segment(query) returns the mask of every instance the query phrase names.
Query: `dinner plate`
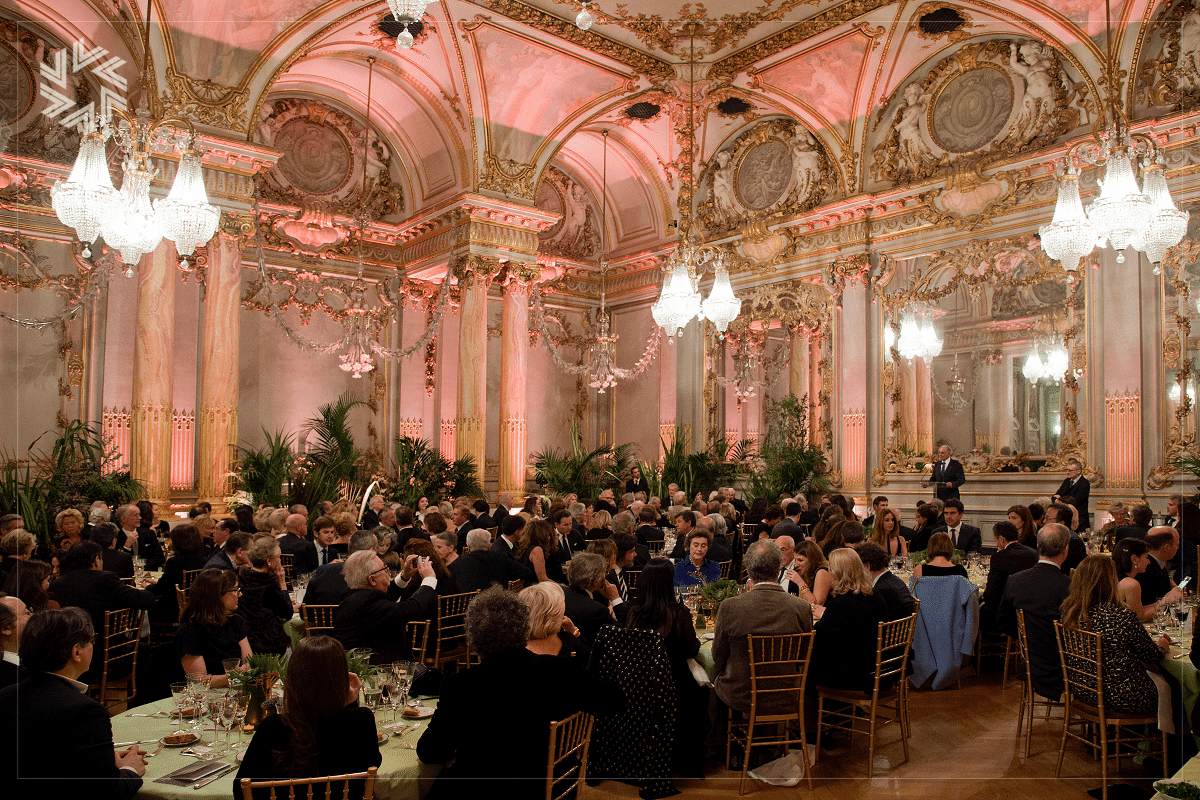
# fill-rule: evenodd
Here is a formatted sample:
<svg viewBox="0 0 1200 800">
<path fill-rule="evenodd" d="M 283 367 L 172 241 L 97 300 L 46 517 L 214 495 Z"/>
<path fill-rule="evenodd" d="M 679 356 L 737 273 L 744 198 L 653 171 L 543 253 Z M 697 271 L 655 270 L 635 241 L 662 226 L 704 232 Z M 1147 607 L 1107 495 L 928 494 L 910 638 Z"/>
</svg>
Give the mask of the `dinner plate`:
<svg viewBox="0 0 1200 800">
<path fill-rule="evenodd" d="M 701 634 L 701 638 L 707 640 L 713 640 L 715 637 L 715 632 L 710 632 Z"/>
<path fill-rule="evenodd" d="M 171 736 L 175 736 L 175 734 L 164 737 L 158 741 L 166 747 L 185 747 L 194 744 L 200 740 L 200 736 L 191 732 L 177 734 L 179 741 L 168 741 Z"/>
<path fill-rule="evenodd" d="M 401 713 L 401 716 L 406 719 L 424 719 L 433 715 L 436 709 L 428 707 L 419 706 L 415 707 L 409 707 L 417 712 L 415 716 L 407 714 Z"/>
<path fill-rule="evenodd" d="M 379 732 L 377 736 L 378 742 L 380 746 L 384 745 L 389 739 L 388 733 Z"/>
</svg>

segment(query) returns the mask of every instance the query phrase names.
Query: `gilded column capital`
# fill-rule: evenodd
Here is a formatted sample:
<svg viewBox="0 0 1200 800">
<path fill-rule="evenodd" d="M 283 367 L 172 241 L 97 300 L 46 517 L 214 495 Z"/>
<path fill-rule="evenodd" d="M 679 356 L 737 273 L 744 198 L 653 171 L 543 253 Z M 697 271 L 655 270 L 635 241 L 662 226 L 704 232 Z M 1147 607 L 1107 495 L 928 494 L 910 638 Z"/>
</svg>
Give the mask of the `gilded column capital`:
<svg viewBox="0 0 1200 800">
<path fill-rule="evenodd" d="M 255 235 L 254 216 L 239 214 L 229 211 L 225 211 L 220 215 L 219 233 L 224 236 L 240 240 L 244 244 Z"/>
<path fill-rule="evenodd" d="M 860 284 L 865 287 L 868 285 L 871 266 L 868 254 L 864 252 L 850 255 L 845 255 L 837 257 L 822 274 L 822 280 L 827 290 L 832 294 L 840 296 L 845 290 L 846 286 Z"/>
<path fill-rule="evenodd" d="M 461 283 L 467 282 L 472 275 L 487 284 L 501 271 L 501 263 L 498 257 L 486 256 L 475 253 L 469 253 L 454 257 L 451 261 L 449 267 L 449 272 Z"/>
</svg>

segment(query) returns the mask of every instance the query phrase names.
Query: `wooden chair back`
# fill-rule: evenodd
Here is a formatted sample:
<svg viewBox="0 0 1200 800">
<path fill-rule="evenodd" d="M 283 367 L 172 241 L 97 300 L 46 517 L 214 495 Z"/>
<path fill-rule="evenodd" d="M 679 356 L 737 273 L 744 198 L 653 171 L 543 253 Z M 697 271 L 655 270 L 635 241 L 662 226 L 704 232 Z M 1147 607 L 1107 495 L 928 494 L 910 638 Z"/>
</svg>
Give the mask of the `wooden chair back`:
<svg viewBox="0 0 1200 800">
<path fill-rule="evenodd" d="M 524 587 L 523 581 L 519 579 L 508 581 L 507 587 L 509 591 L 516 593 L 520 592 Z"/>
<path fill-rule="evenodd" d="M 782 721 L 786 719 L 798 719 L 803 709 L 803 698 L 814 637 L 814 632 L 787 635 L 747 636 L 750 656 L 749 661 L 751 684 L 751 716 L 759 721 Z M 765 716 L 761 709 L 780 711 Z"/>
<path fill-rule="evenodd" d="M 244 800 L 254 800 L 255 789 L 267 789 L 271 800 L 278 798 L 276 790 L 286 787 L 287 791 L 281 795 L 294 800 L 297 796 L 314 800 L 318 797 L 329 800 L 339 796 L 341 800 L 349 800 L 351 783 L 355 781 L 364 781 L 362 800 L 373 800 L 373 794 L 379 768 L 372 766 L 366 772 L 323 777 L 277 781 L 256 781 L 246 778 L 241 779 L 240 784 Z M 334 784 L 342 784 L 342 790 L 338 795 L 333 794 Z"/>
<path fill-rule="evenodd" d="M 900 683 L 904 681 L 904 675 L 915 632 L 916 610 L 912 615 L 895 621 L 879 623 L 878 632 L 874 688 L 874 694 L 878 697 L 882 685 L 888 683 Z"/>
<path fill-rule="evenodd" d="M 281 553 L 280 557 L 284 572 L 286 585 L 289 590 L 294 588 L 295 571 L 294 570 L 294 554 L 290 553 Z"/>
<path fill-rule="evenodd" d="M 726 561 L 718 562 L 720 569 L 720 577 L 723 579 L 727 579 L 730 577 L 732 565 L 732 560 Z"/>
<path fill-rule="evenodd" d="M 626 569 L 621 572 L 626 582 L 627 587 L 630 592 L 636 591 L 637 583 L 641 570 Z"/>
<path fill-rule="evenodd" d="M 496 538 L 497 538 L 499 529 L 497 525 L 486 529 L 490 536 L 492 542 L 495 542 Z"/>
<path fill-rule="evenodd" d="M 465 617 L 470 602 L 479 593 L 475 592 L 438 596 L 437 601 L 437 640 L 432 660 L 433 666 L 440 668 L 442 664 L 451 661 L 461 661 L 465 666 L 469 661 L 469 649 L 466 638 Z"/>
<path fill-rule="evenodd" d="M 306 637 L 321 635 L 332 635 L 334 628 L 334 613 L 338 607 L 337 605 L 327 605 L 301 604 L 300 609 L 300 615 L 305 624 Z"/>
<path fill-rule="evenodd" d="M 100 658 L 100 680 L 88 688 L 106 708 L 130 700 L 136 696 L 136 679 L 138 648 L 145 609 L 119 609 L 105 612 L 104 625 L 98 644 L 98 654 Z M 110 683 L 125 684 L 121 696 L 111 696 Z M 112 675 L 122 676 L 113 680 Z"/>
<path fill-rule="evenodd" d="M 422 620 L 411 620 L 405 624 L 415 660 L 423 663 L 427 656 L 428 641 L 431 622 L 427 619 Z"/>
<path fill-rule="evenodd" d="M 591 733 L 594 721 L 592 714 L 581 711 L 561 721 L 552 721 L 550 725 L 546 779 L 545 800 L 561 800 L 569 795 L 577 798 L 585 779 Z"/>
<path fill-rule="evenodd" d="M 185 593 L 190 591 L 190 589 L 196 577 L 202 570 L 196 569 L 198 570 L 184 570 L 181 575 L 181 580 L 179 585 Z"/>
</svg>

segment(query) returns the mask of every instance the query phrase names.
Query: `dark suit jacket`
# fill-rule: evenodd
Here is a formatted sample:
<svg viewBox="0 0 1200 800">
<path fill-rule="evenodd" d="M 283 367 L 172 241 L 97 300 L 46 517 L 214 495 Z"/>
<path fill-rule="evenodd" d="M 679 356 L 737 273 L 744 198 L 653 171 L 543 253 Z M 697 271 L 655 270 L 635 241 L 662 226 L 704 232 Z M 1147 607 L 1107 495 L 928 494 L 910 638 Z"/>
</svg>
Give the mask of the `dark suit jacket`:
<svg viewBox="0 0 1200 800">
<path fill-rule="evenodd" d="M 485 513 L 477 516 L 475 520 L 476 524 L 476 527 L 487 529 L 492 527 L 496 527 L 496 523 L 490 513 Z"/>
<path fill-rule="evenodd" d="M 1142 602 L 1143 606 L 1151 604 L 1167 594 L 1171 588 L 1171 580 L 1169 574 L 1165 568 L 1159 565 L 1158 561 L 1151 555 L 1145 572 L 1137 575 L 1136 579 L 1142 587 Z"/>
<path fill-rule="evenodd" d="M 498 535 L 496 539 L 492 544 L 490 548 L 490 552 L 497 553 L 509 559 L 516 560 L 515 555 L 515 548 L 510 546 L 502 535 Z"/>
<path fill-rule="evenodd" d="M 748 710 L 750 705 L 749 652 L 746 635 L 780 635 L 806 632 L 813 630 L 812 609 L 808 603 L 785 592 L 778 583 L 755 584 L 753 590 L 724 601 L 720 605 L 715 626 L 713 654 L 716 671 L 715 690 L 719 698 L 729 707 L 739 710 Z"/>
<path fill-rule="evenodd" d="M 377 512 L 372 509 L 367 509 L 363 514 L 361 529 L 370 531 L 379 525 L 379 517 Z"/>
<path fill-rule="evenodd" d="M 1016 638 L 1018 634 L 1016 610 L 1024 610 L 1030 657 L 1030 667 L 1035 691 L 1044 697 L 1057 700 L 1062 694 L 1062 671 L 1054 625 L 1061 617 L 1060 608 L 1069 593 L 1070 579 L 1051 563 L 1040 562 L 1029 569 L 1011 575 L 1006 584 L 997 613 L 997 625 L 1000 630 Z"/>
<path fill-rule="evenodd" d="M 495 511 L 491 514 L 493 522 L 492 527 L 496 527 L 500 526 L 505 518 L 508 517 L 510 513 L 508 509 L 498 504 Z"/>
<path fill-rule="evenodd" d="M 236 567 L 229 556 L 222 549 L 218 549 L 205 564 L 205 569 L 211 568 L 215 568 L 233 571 L 237 571 Z"/>
<path fill-rule="evenodd" d="M 372 649 L 371 663 L 383 664 L 412 659 L 411 643 L 406 627 L 408 621 L 428 617 L 437 596 L 435 590 L 421 585 L 408 600 L 393 601 L 386 593 L 373 588 L 356 589 L 350 592 L 340 604 L 334 615 L 334 635 L 347 649 L 363 647 Z"/>
<path fill-rule="evenodd" d="M 397 539 L 396 553 L 403 553 L 404 547 L 411 539 L 419 539 L 427 541 L 431 541 L 430 535 L 426 532 L 411 526 L 400 529 Z"/>
<path fill-rule="evenodd" d="M 936 462 L 933 466 L 931 480 L 934 484 L 936 498 L 944 501 L 953 498 L 960 498 L 959 487 L 965 483 L 965 474 L 961 462 L 955 459 L 951 458 L 947 467 L 943 470 L 942 462 Z M 945 487 L 946 482 L 954 483 L 952 487 Z"/>
<path fill-rule="evenodd" d="M 494 584 L 498 584 L 506 587 L 509 581 L 519 579 L 530 585 L 536 581 L 536 576 L 530 568 L 514 559 L 492 550 L 483 550 L 468 553 L 457 558 L 448 567 L 455 580 L 459 591 L 463 593 L 482 590 Z"/>
<path fill-rule="evenodd" d="M 146 569 L 153 571 L 161 569 L 165 561 L 165 555 L 157 537 L 155 529 L 147 527 L 137 527 L 138 555 L 145 560 Z"/>
<path fill-rule="evenodd" d="M 115 573 L 118 578 L 133 578 L 134 574 L 133 558 L 131 554 L 122 550 L 117 550 L 110 548 L 104 548 L 102 554 L 103 570 Z"/>
<path fill-rule="evenodd" d="M 302 603 L 312 605 L 339 605 L 349 590 L 341 573 L 345 562 L 336 562 L 319 567 L 308 583 Z"/>
<path fill-rule="evenodd" d="M 142 779 L 132 772 L 120 770 L 115 766 L 112 729 L 109 715 L 99 703 L 82 693 L 61 677 L 41 673 L 0 691 L 0 718 L 7 721 L 0 729 L 0 762 L 9 779 L 30 779 L 9 797 L 74 797 L 86 786 L 86 796 L 118 800 L 132 798 L 142 785 Z M 20 737 L 19 758 L 17 740 L 18 729 Z"/>
<path fill-rule="evenodd" d="M 475 667 L 447 675 L 442 686 L 438 708 L 416 745 L 419 761 L 434 765 L 454 761 L 439 777 L 429 797 L 444 800 L 467 800 L 478 797 L 483 776 L 503 785 L 505 797 L 524 800 L 544 797 L 549 722 L 564 719 L 581 709 L 599 717 L 624 711 L 624 694 L 615 683 L 586 673 L 578 659 L 535 655 L 523 647 L 494 654 Z M 521 705 L 520 714 L 506 715 L 480 712 L 497 706 L 498 696 L 509 692 L 512 686 Z M 513 746 L 497 746 L 501 742 L 510 742 Z"/>
<path fill-rule="evenodd" d="M 310 573 L 316 570 L 318 566 L 318 555 L 315 544 L 290 532 L 277 539 L 281 553 L 291 554 L 294 574 L 299 575 Z"/>
<path fill-rule="evenodd" d="M 325 719 L 315 728 L 318 775 L 335 775 L 364 772 L 371 766 L 379 766 L 382 760 L 376 736 L 376 724 L 370 709 L 352 705 L 339 710 L 332 718 Z M 257 727 L 234 779 L 235 795 L 241 796 L 239 779 L 246 778 L 258 781 L 273 780 L 285 780 L 289 778 L 275 763 L 273 752 L 285 751 L 291 738 L 291 730 L 279 714 L 270 714 Z M 362 784 L 356 795 L 352 786 L 350 797 L 362 797 Z M 335 796 L 341 798 L 340 787 Z M 266 790 L 260 790 L 266 798 Z"/>
<path fill-rule="evenodd" d="M 1087 556 L 1086 546 L 1080 537 L 1076 533 L 1072 533 L 1068 546 L 1068 556 L 1062 567 L 1063 573 L 1069 576 L 1071 570 L 1078 566 Z"/>
<path fill-rule="evenodd" d="M 102 570 L 76 570 L 66 574 L 51 584 L 48 593 L 50 598 L 58 602 L 61 607 L 74 606 L 84 609 L 92 618 L 97 637 L 103 636 L 105 611 L 128 608 L 150 609 L 158 599 L 150 591 L 134 588 L 123 582 L 113 573 Z M 94 666 L 99 667 L 100 657 L 95 657 Z M 98 654 L 103 652 L 97 647 Z"/>
<path fill-rule="evenodd" d="M 887 621 L 892 621 L 910 616 L 913 612 L 915 605 L 913 597 L 903 580 L 889 571 L 884 571 L 874 584 L 873 591 L 883 599 L 887 608 Z"/>
<path fill-rule="evenodd" d="M 1080 520 L 1079 529 L 1084 530 L 1091 527 L 1088 509 L 1090 496 L 1090 482 L 1084 477 L 1080 476 L 1072 487 L 1070 479 L 1065 479 L 1055 493 L 1059 497 L 1068 496 L 1073 498 L 1075 507 L 1078 511 Z"/>
<path fill-rule="evenodd" d="M 1124 538 L 1129 537 L 1133 537 L 1146 540 L 1150 527 L 1130 523 L 1116 528 L 1114 532 L 1116 542 Z"/>
<path fill-rule="evenodd" d="M 594 642 L 599 629 L 607 624 L 616 624 L 613 618 L 609 613 L 606 606 L 592 599 L 591 595 L 575 587 L 564 587 L 565 613 L 578 628 L 580 635 L 590 647 Z"/>
<path fill-rule="evenodd" d="M 456 549 L 460 552 L 466 547 L 466 537 L 468 533 L 478 527 L 475 523 L 474 517 L 470 517 L 460 526 L 456 529 L 457 541 Z"/>
<path fill-rule="evenodd" d="M 652 542 L 662 543 L 664 539 L 663 532 L 657 527 L 646 525 L 641 525 L 635 530 L 635 535 L 641 545 L 648 545 Z"/>
<path fill-rule="evenodd" d="M 798 523 L 790 517 L 785 516 L 782 520 L 774 525 L 770 534 L 771 539 L 776 539 L 782 536 L 791 536 L 795 542 L 803 539 Z"/>
<path fill-rule="evenodd" d="M 1012 543 L 991 557 L 987 581 L 983 594 L 980 611 L 981 617 L 981 625 L 988 630 L 998 630 L 996 622 L 997 611 L 1009 577 L 1032 567 L 1038 563 L 1039 556 L 1035 549 L 1018 543 Z"/>
<path fill-rule="evenodd" d="M 9 686 L 17 683 L 27 677 L 24 669 L 7 661 L 0 661 L 0 690 Z"/>
<path fill-rule="evenodd" d="M 967 552 L 979 552 L 982 547 L 982 535 L 979 528 L 964 523 L 959 526 L 958 539 L 955 543 L 955 548 Z M 943 529 L 948 531 L 948 527 Z"/>
</svg>

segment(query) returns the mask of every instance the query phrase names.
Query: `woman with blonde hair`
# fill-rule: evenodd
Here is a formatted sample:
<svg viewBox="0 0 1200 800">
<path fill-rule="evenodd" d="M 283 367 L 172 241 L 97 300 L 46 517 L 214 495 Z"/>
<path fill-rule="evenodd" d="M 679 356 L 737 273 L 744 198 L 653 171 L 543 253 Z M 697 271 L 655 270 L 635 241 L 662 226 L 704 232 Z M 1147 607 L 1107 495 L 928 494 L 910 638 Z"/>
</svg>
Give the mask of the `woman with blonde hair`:
<svg viewBox="0 0 1200 800">
<path fill-rule="evenodd" d="M 870 541 L 879 544 L 891 556 L 908 556 L 908 542 L 900 534 L 901 525 L 898 513 L 893 509 L 889 507 L 881 510 L 875 517 L 873 532 Z"/>
<path fill-rule="evenodd" d="M 810 685 L 852 690 L 869 691 L 872 683 L 879 623 L 887 620 L 887 608 L 883 599 L 872 591 L 872 582 L 856 552 L 848 548 L 836 549 L 830 554 L 829 567 L 832 578 L 828 599 L 816 624 Z"/>
<path fill-rule="evenodd" d="M 586 660 L 590 649 L 578 636 L 578 630 L 574 624 L 565 614 L 565 596 L 562 587 L 552 582 L 541 582 L 522 590 L 517 597 L 529 608 L 529 620 L 526 649 L 535 654 L 562 657 L 577 656 Z"/>
<path fill-rule="evenodd" d="M 585 539 L 589 541 L 599 539 L 610 537 L 612 532 L 611 530 L 612 518 L 610 512 L 604 510 L 600 510 L 592 513 L 592 525 L 585 533 Z"/>
<path fill-rule="evenodd" d="M 83 514 L 75 508 L 68 508 L 58 513 L 54 521 L 56 533 L 53 546 L 57 549 L 68 548 L 82 540 L 81 534 L 85 523 Z"/>
<path fill-rule="evenodd" d="M 1110 556 L 1094 555 L 1084 559 L 1074 571 L 1067 599 L 1062 604 L 1062 626 L 1069 630 L 1087 630 L 1100 634 L 1102 645 L 1103 692 L 1106 707 L 1122 713 L 1152 713 L 1159 707 L 1159 692 L 1146 670 L 1157 667 L 1164 657 L 1170 640 L 1165 634 L 1155 643 L 1133 611 L 1120 604 L 1117 567 Z M 1093 692 L 1077 691 L 1076 697 L 1081 702 L 1094 705 L 1098 701 Z"/>
</svg>

